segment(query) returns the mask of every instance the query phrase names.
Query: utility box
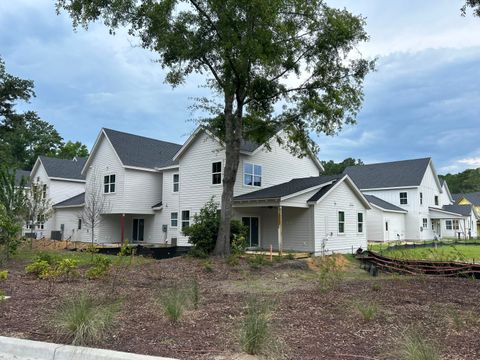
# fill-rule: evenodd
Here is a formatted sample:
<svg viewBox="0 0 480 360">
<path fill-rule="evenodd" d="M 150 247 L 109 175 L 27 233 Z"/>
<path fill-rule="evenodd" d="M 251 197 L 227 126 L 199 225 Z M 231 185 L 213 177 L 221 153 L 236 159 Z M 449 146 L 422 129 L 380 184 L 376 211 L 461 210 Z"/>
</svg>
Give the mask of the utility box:
<svg viewBox="0 0 480 360">
<path fill-rule="evenodd" d="M 60 241 L 62 240 L 62 232 L 60 231 L 51 231 L 51 240 L 55 240 Z"/>
<path fill-rule="evenodd" d="M 166 233 L 168 229 L 168 225 L 164 224 L 163 226 L 162 224 L 162 232 Z"/>
</svg>

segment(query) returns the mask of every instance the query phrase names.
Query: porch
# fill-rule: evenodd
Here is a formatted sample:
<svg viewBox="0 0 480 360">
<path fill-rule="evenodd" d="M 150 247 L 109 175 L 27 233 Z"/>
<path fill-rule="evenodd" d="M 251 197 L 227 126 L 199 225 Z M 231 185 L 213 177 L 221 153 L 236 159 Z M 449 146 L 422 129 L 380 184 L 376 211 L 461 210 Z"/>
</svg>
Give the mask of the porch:
<svg viewBox="0 0 480 360">
<path fill-rule="evenodd" d="M 460 214 L 454 213 L 441 209 L 433 208 L 429 208 L 429 213 L 431 222 L 431 226 L 434 237 L 438 239 L 447 238 L 456 238 L 460 236 L 466 239 L 468 235 L 465 217 Z"/>
<path fill-rule="evenodd" d="M 101 221 L 98 229 L 97 242 L 100 244 L 121 244 L 127 240 L 133 244 L 151 243 L 155 242 L 160 243 L 162 238 L 161 229 L 156 229 L 154 215 L 152 214 L 105 214 L 101 216 Z"/>
</svg>

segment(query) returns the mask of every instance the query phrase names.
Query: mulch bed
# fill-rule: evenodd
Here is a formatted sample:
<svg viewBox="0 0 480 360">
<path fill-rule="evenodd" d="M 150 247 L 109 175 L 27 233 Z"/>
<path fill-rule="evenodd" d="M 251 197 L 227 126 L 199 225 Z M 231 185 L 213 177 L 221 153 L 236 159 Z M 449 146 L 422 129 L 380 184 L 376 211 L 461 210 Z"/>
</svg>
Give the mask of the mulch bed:
<svg viewBox="0 0 480 360">
<path fill-rule="evenodd" d="M 183 359 L 228 359 L 241 352 L 238 336 L 246 301 L 253 292 L 267 297 L 274 303 L 273 326 L 275 333 L 284 345 L 284 357 L 294 359 L 396 359 L 398 352 L 399 340 L 408 329 L 420 331 L 437 344 L 444 359 L 480 359 L 480 342 L 477 335 L 480 329 L 480 282 L 466 279 L 390 277 L 379 279 L 355 279 L 342 281 L 332 291 L 320 292 L 313 278 L 312 271 L 298 261 L 290 261 L 254 270 L 244 263 L 232 268 L 220 260 L 213 260 L 213 272 L 207 272 L 201 260 L 183 257 L 135 265 L 119 278 L 118 286 L 113 291 L 110 279 L 90 281 L 83 278 L 67 282 L 57 282 L 52 285 L 25 274 L 23 261 L 11 261 L 8 266 L 9 278 L 2 286 L 13 299 L 0 303 L 0 335 L 52 342 L 62 342 L 51 320 L 65 297 L 72 296 L 82 291 L 91 293 L 100 298 L 108 296 L 121 300 L 121 309 L 112 333 L 95 345 L 102 348 Z M 186 284 L 198 278 L 201 292 L 201 302 L 198 310 L 188 309 L 180 323 L 175 325 L 169 322 L 158 303 L 158 297 L 167 288 Z M 365 321 L 354 308 L 358 302 L 376 304 L 379 313 L 372 321 Z M 459 327 L 454 324 L 448 314 L 455 312 L 465 318 L 465 324 Z"/>
</svg>

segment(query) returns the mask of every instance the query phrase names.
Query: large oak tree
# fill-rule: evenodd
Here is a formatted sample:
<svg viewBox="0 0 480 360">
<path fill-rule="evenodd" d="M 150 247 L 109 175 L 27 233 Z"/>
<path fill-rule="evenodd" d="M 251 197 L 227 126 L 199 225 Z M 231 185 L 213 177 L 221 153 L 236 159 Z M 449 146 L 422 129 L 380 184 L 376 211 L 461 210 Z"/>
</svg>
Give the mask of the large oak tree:
<svg viewBox="0 0 480 360">
<path fill-rule="evenodd" d="M 174 86 L 181 85 L 190 74 L 199 73 L 205 76 L 205 83 L 212 91 L 212 97 L 198 99 L 197 106 L 210 112 L 211 116 L 201 121 L 202 125 L 210 129 L 224 144 L 226 155 L 221 206 L 221 223 L 214 254 L 225 255 L 230 253 L 229 233 L 232 214 L 233 190 L 239 164 L 241 142 L 245 140 L 265 144 L 282 129 L 286 139 L 277 136 L 277 140 L 297 156 L 304 156 L 317 149 L 309 136 L 310 132 L 334 134 L 346 123 L 353 123 L 363 100 L 362 86 L 365 77 L 373 68 L 373 62 L 362 58 L 356 47 L 360 43 L 368 40 L 364 19 L 345 10 L 334 9 L 319 0 L 57 0 L 57 11 L 66 10 L 72 18 L 74 27 L 81 25 L 87 27 L 90 22 L 102 20 L 113 34 L 118 27 L 127 27 L 131 35 L 138 38 L 142 46 L 158 54 L 160 64 L 168 70 L 166 81 Z"/>
</svg>

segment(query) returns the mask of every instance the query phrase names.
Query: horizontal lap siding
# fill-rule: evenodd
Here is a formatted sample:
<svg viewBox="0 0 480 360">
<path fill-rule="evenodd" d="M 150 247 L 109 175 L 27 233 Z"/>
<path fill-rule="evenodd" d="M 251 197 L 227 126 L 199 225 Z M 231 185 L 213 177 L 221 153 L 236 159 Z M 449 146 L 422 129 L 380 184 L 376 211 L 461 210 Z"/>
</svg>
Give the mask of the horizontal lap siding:
<svg viewBox="0 0 480 360">
<path fill-rule="evenodd" d="M 64 227 L 64 240 L 79 241 L 87 242 L 91 240 L 91 236 L 89 230 L 82 223 L 82 229 L 78 230 L 78 220 L 80 216 L 81 212 L 81 208 L 67 208 L 63 209 L 55 209 L 55 228 L 60 230 L 63 223 Z"/>
<path fill-rule="evenodd" d="M 368 241 L 385 241 L 384 230 L 384 226 L 383 211 L 377 209 L 372 206 L 372 209 L 367 211 L 367 237 Z"/>
<path fill-rule="evenodd" d="M 362 203 L 346 183 L 342 182 L 329 194 L 319 203 L 315 205 L 315 222 L 314 226 L 315 232 L 315 252 L 319 254 L 322 250 L 322 243 L 325 238 L 326 250 L 328 254 L 334 252 L 349 253 L 360 247 L 366 248 L 367 244 L 366 233 L 368 227 L 366 223 L 366 209 Z M 338 234 L 338 211 L 345 211 L 345 234 Z M 357 231 L 357 213 L 364 213 L 364 231 L 360 235 Z"/>
<path fill-rule="evenodd" d="M 162 201 L 162 176 L 160 173 L 125 169 L 125 182 L 123 190 L 124 194 L 124 202 L 123 207 L 124 213 L 141 214 L 153 214 L 152 206 Z"/>
</svg>

